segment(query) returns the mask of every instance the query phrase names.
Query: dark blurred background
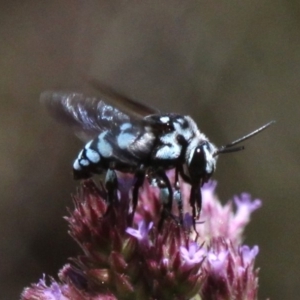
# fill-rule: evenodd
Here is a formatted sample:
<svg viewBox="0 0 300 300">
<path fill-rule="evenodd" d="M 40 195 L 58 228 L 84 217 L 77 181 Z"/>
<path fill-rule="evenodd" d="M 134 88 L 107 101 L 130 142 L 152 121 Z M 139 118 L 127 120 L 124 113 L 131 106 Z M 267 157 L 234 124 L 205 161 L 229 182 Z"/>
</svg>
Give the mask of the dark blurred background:
<svg viewBox="0 0 300 300">
<path fill-rule="evenodd" d="M 246 234 L 246 243 L 250 245 L 258 244 L 261 248 L 257 263 L 260 268 L 260 299 L 295 299 L 299 296 L 300 270 L 299 169 L 300 19 L 300 2 L 292 0 L 260 0 L 228 1 L 210 0 L 128 1 L 124 0 L 100 1 L 59 0 L 45 1 L 0 1 L 0 147 L 1 189 L 0 212 L 0 299 L 18 299 L 23 287 L 37 281 L 44 273 L 54 276 L 70 255 L 78 253 L 78 247 L 67 234 L 67 223 L 61 218 L 67 214 L 66 206 L 72 206 L 70 195 L 76 187 L 71 175 L 71 165 L 82 144 L 73 134 L 51 119 L 39 102 L 39 94 L 46 89 L 69 89 L 92 93 L 86 83 L 86 77 L 97 78 L 129 96 L 158 107 L 162 110 L 190 114 L 215 144 L 222 145 L 274 119 L 278 121 L 276 125 L 246 143 L 246 151 L 220 157 L 214 178 L 218 180 L 218 194 L 224 202 L 233 195 L 246 191 L 263 200 L 263 207 L 255 214 Z"/>
</svg>

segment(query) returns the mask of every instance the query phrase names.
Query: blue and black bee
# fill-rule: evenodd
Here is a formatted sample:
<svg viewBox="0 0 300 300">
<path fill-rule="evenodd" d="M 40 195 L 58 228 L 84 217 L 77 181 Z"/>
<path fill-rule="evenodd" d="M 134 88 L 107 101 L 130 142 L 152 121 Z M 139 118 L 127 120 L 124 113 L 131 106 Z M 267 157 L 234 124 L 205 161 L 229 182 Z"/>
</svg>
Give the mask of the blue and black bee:
<svg viewBox="0 0 300 300">
<path fill-rule="evenodd" d="M 216 162 L 219 154 L 243 150 L 243 146 L 233 147 L 241 142 L 257 134 L 271 125 L 273 121 L 268 123 L 247 135 L 233 142 L 219 148 L 213 145 L 199 129 L 191 117 L 173 113 L 164 114 L 150 107 L 144 105 L 126 97 L 101 84 L 93 82 L 104 95 L 114 99 L 119 106 L 123 106 L 123 110 L 106 103 L 102 99 L 88 97 L 80 93 L 47 91 L 41 94 L 41 100 L 55 117 L 73 127 L 78 136 L 88 143 L 80 152 L 73 165 L 74 179 L 84 179 L 106 171 L 106 184 L 110 202 L 116 201 L 117 182 L 114 170 L 126 173 L 133 173 L 135 177 L 132 200 L 134 213 L 138 199 L 138 192 L 147 175 L 158 180 L 160 187 L 168 190 L 168 197 L 163 202 L 163 209 L 160 227 L 166 216 L 171 215 L 173 196 L 173 188 L 164 171 L 175 168 L 175 182 L 174 187 L 176 191 L 181 223 L 182 221 L 182 206 L 180 194 L 179 176 L 191 185 L 190 203 L 193 213 L 194 227 L 201 210 L 201 192 L 200 187 L 209 180 L 216 168 Z"/>
</svg>

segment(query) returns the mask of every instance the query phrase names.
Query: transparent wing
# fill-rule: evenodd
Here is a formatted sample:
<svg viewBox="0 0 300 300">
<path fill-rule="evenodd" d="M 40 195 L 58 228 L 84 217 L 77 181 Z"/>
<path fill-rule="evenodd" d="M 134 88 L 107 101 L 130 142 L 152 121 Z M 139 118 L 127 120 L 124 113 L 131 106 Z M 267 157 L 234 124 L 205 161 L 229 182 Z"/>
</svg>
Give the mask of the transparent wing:
<svg viewBox="0 0 300 300">
<path fill-rule="evenodd" d="M 129 115 L 132 116 L 140 118 L 150 115 L 156 114 L 160 114 L 160 111 L 150 106 L 148 106 L 139 102 L 129 98 L 118 92 L 111 87 L 95 79 L 91 80 L 88 81 L 92 86 L 92 87 L 101 93 L 105 98 L 106 99 L 108 99 L 113 102 L 116 106 Z"/>
<path fill-rule="evenodd" d="M 93 138 L 101 132 L 119 126 L 124 123 L 133 121 L 131 117 L 113 106 L 107 104 L 99 98 L 88 97 L 80 93 L 56 91 L 46 91 L 41 94 L 40 98 L 41 102 L 45 105 L 52 116 L 59 121 L 73 128 L 75 132 L 82 140 L 87 141 Z"/>
</svg>

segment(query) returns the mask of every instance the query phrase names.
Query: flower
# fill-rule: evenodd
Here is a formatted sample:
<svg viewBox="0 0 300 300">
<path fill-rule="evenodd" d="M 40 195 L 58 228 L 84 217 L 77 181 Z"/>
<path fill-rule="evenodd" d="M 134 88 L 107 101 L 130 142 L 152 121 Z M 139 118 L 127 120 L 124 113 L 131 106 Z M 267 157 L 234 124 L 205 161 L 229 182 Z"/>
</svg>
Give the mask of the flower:
<svg viewBox="0 0 300 300">
<path fill-rule="evenodd" d="M 224 251 L 216 252 L 211 251 L 208 253 L 207 262 L 209 264 L 211 271 L 211 273 L 216 275 L 217 276 L 225 275 L 226 265 L 227 260 L 228 256 L 228 251 Z"/>
<path fill-rule="evenodd" d="M 31 288 L 27 288 L 23 291 L 22 295 L 22 299 L 29 299 L 54 300 L 67 300 L 66 296 L 62 295 L 66 293 L 67 286 L 61 286 L 53 280 L 52 281 L 49 287 L 47 285 L 45 281 L 45 276 L 44 278 L 40 280 L 37 284 L 33 284 Z"/>
<path fill-rule="evenodd" d="M 211 181 L 203 186 L 202 190 L 203 204 L 202 203 L 201 222 L 198 224 L 197 229 L 201 242 L 208 242 L 211 238 L 224 237 L 229 239 L 233 243 L 237 245 L 241 243 L 243 238 L 243 233 L 246 226 L 250 221 L 251 212 L 253 212 L 261 206 L 261 202 L 259 199 L 251 200 L 251 195 L 244 193 L 239 197 L 235 195 L 234 202 L 237 208 L 234 213 L 232 200 L 223 206 L 216 196 L 215 191 L 217 184 L 215 181 Z"/>
<path fill-rule="evenodd" d="M 195 242 L 190 242 L 187 248 L 182 246 L 180 248 L 180 252 L 183 259 L 187 264 L 199 263 L 199 262 L 203 261 L 204 257 L 204 256 L 206 253 L 204 249 Z"/>
<path fill-rule="evenodd" d="M 231 220 L 229 231 L 230 231 L 230 235 L 236 235 L 240 236 L 242 233 L 245 227 L 249 222 L 250 220 L 250 216 L 252 212 L 261 207 L 261 200 L 257 199 L 253 200 L 252 202 L 251 197 L 248 193 L 244 193 L 239 197 L 235 196 L 234 198 L 234 202 L 237 207 L 237 210 L 234 216 L 232 222 Z"/>
<path fill-rule="evenodd" d="M 244 227 L 249 223 L 251 214 L 261 205 L 260 199 L 252 201 L 248 194 L 243 194 L 239 197 L 234 197 L 235 211 L 233 209 L 233 202 L 222 205 L 215 194 L 216 182 L 211 181 L 203 186 L 202 191 L 203 204 L 200 221 L 196 224 L 197 235 L 192 227 L 192 218 L 188 200 L 189 196 L 190 186 L 181 181 L 180 191 L 184 206 L 184 226 L 179 225 L 175 218 L 168 217 L 160 230 L 158 226 L 161 215 L 160 190 L 146 182 L 140 190 L 138 206 L 132 219 L 131 199 L 133 178 L 128 175 L 118 174 L 119 188 L 118 193 L 119 201 L 110 205 L 107 201 L 107 194 L 103 184 L 88 180 L 83 182 L 74 198 L 75 207 L 66 218 L 71 236 L 81 248 L 82 254 L 74 258 L 59 271 L 57 281 L 51 279 L 47 285 L 45 277 L 35 284 L 23 290 L 21 300 L 57 300 L 92 300 L 167 299 L 190 299 L 197 296 L 204 300 L 217 299 L 253 300 L 257 298 L 258 273 L 254 268 L 254 262 L 258 252 L 257 245 L 251 248 L 241 244 Z M 172 214 L 176 215 L 178 211 L 175 202 Z M 172 179 L 175 175 L 169 171 L 168 176 Z"/>
<path fill-rule="evenodd" d="M 203 263 L 203 268 L 205 271 L 205 280 L 200 292 L 202 299 L 221 299 L 250 300 L 257 299 L 258 282 L 257 275 L 258 271 L 254 269 L 254 262 L 255 258 L 258 253 L 258 247 L 254 246 L 251 250 L 248 246 L 240 246 L 236 248 L 228 239 L 220 238 L 216 238 L 212 240 L 208 250 L 207 260 Z"/>
<path fill-rule="evenodd" d="M 129 227 L 126 230 L 127 233 L 133 236 L 139 240 L 145 240 L 148 238 L 148 234 L 151 229 L 153 225 L 153 222 L 151 222 L 147 225 L 145 221 L 143 220 L 138 223 L 138 229 L 136 229 Z"/>
<path fill-rule="evenodd" d="M 37 284 L 33 284 L 31 287 L 24 289 L 24 290 L 21 296 L 24 300 L 71 300 L 69 299 L 76 300 L 80 300 L 84 299 L 93 300 L 117 300 L 117 298 L 112 295 L 108 294 L 103 295 L 99 294 L 95 296 L 89 296 L 79 290 L 75 289 L 72 285 L 68 284 L 62 284 L 55 282 L 52 278 L 50 283 L 48 287 L 44 276 L 44 278 L 40 280 Z"/>
</svg>

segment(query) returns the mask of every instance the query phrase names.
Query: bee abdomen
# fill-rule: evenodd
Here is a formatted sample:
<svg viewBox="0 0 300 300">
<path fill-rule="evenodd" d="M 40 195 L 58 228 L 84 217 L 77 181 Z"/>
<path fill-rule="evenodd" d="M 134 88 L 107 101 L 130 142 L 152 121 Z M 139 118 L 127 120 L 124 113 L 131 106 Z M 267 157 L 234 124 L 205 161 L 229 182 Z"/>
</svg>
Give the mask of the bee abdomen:
<svg viewBox="0 0 300 300">
<path fill-rule="evenodd" d="M 75 179 L 82 179 L 86 178 L 91 177 L 93 173 L 101 173 L 101 169 L 107 168 L 107 162 L 104 161 L 108 159 L 112 156 L 113 152 L 112 146 L 105 139 L 105 137 L 108 132 L 109 131 L 105 131 L 99 135 L 96 139 L 92 140 L 86 144 L 84 148 L 83 148 L 74 162 L 73 167 L 73 173 Z"/>
</svg>

